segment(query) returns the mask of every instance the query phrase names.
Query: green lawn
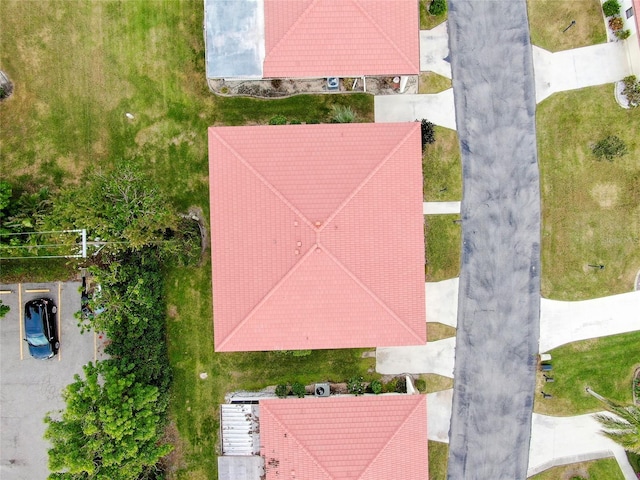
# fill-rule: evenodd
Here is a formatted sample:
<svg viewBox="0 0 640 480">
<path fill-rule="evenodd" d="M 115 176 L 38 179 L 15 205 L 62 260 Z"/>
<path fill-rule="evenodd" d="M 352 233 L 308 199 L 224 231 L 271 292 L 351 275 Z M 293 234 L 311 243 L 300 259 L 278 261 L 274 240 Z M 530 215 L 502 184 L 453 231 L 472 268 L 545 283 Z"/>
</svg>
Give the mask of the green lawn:
<svg viewBox="0 0 640 480">
<path fill-rule="evenodd" d="M 448 12 L 441 15 L 435 16 L 430 14 L 428 10 L 431 0 L 420 0 L 419 9 L 420 7 L 420 30 L 429 30 L 435 27 L 448 19 Z"/>
<path fill-rule="evenodd" d="M 425 252 L 426 256 L 425 275 L 426 282 L 432 282 L 444 280 L 459 276 L 460 264 L 461 225 L 453 222 L 460 219 L 459 215 L 425 215 Z"/>
<path fill-rule="evenodd" d="M 456 335 L 456 329 L 450 326 L 443 324 L 435 322 L 427 322 L 427 338 L 429 342 L 435 341 L 443 339 L 452 337 Z"/>
<path fill-rule="evenodd" d="M 432 72 L 423 72 L 425 73 L 420 73 L 418 91 L 419 94 L 434 94 L 439 93 L 452 87 L 451 79 Z"/>
<path fill-rule="evenodd" d="M 440 442 L 428 441 L 428 448 L 429 472 L 429 480 L 444 480 L 447 478 L 448 448 L 448 444 Z"/>
<path fill-rule="evenodd" d="M 538 373 L 534 411 L 545 414 L 563 416 L 576 415 L 603 410 L 602 404 L 592 396 L 586 393 L 585 388 L 590 387 L 596 392 L 606 397 L 622 403 L 632 403 L 631 385 L 633 373 L 640 365 L 640 331 L 630 333 L 576 342 L 551 350 L 553 370 L 549 373 L 556 380 L 552 383 L 545 383 L 541 373 Z M 552 399 L 542 399 L 538 392 L 542 390 L 553 395 Z"/>
<path fill-rule="evenodd" d="M 552 468 L 529 478 L 531 480 L 624 480 L 624 477 L 615 459 L 613 458 L 606 458 L 598 460 L 578 463 Z"/>
<path fill-rule="evenodd" d="M 423 201 L 460 201 L 462 197 L 462 165 L 458 137 L 456 131 L 442 127 L 435 126 L 435 143 L 426 145 L 423 155 Z"/>
<path fill-rule="evenodd" d="M 606 42 L 606 34 L 601 6 L 599 0 L 528 0 L 527 4 L 531 39 L 533 44 L 553 52 L 563 50 L 581 47 Z M 574 19 L 576 24 L 564 32 L 562 31 L 570 25 Z"/>
<path fill-rule="evenodd" d="M 624 110 L 614 101 L 612 84 L 555 94 L 537 106 L 537 136 L 541 178 L 542 204 L 542 292 L 545 297 L 566 300 L 586 299 L 630 291 L 637 271 L 640 267 L 640 139 L 640 109 Z M 606 135 L 616 135 L 624 141 L 629 153 L 610 162 L 597 160 L 591 152 L 591 146 Z M 604 264 L 605 270 L 590 269 L 589 264 Z"/>
</svg>

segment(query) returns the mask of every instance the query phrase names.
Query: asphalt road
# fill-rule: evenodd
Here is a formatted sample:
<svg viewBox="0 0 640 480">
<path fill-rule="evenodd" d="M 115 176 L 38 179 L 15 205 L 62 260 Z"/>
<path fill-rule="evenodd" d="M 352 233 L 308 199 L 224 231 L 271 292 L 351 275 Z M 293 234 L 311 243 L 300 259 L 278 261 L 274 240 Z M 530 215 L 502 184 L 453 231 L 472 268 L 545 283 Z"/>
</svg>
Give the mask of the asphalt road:
<svg viewBox="0 0 640 480">
<path fill-rule="evenodd" d="M 35 480 L 47 478 L 49 472 L 47 463 L 49 443 L 42 438 L 46 427 L 43 421 L 46 413 L 63 409 L 65 405 L 61 395 L 62 390 L 73 381 L 74 374 L 82 372 L 82 365 L 96 359 L 96 339 L 91 331 L 81 334 L 74 313 L 80 310 L 80 282 L 57 283 L 0 285 L 0 299 L 11 308 L 10 312 L 0 320 L 0 479 L 5 480 Z M 26 343 L 22 339 L 24 335 L 22 324 L 24 303 L 38 297 L 47 297 L 53 299 L 58 308 L 57 320 L 59 328 L 60 350 L 57 356 L 47 360 L 37 360 L 30 357 Z"/>
<path fill-rule="evenodd" d="M 535 130 L 535 88 L 525 1 L 451 0 L 449 18 L 450 46 L 458 133 L 462 149 L 464 191 L 461 209 L 463 246 L 459 291 L 458 324 L 448 475 L 451 480 L 488 479 L 525 479 L 527 470 L 539 329 L 540 294 L 539 289 L 540 202 Z"/>
</svg>

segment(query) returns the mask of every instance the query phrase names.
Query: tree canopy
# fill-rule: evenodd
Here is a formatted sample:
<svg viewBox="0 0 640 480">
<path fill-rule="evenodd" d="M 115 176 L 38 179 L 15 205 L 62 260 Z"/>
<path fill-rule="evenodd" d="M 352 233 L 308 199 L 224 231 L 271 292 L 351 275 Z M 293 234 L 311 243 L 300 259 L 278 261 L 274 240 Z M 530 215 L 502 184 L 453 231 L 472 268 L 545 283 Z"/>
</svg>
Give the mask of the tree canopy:
<svg viewBox="0 0 640 480">
<path fill-rule="evenodd" d="M 95 365 L 90 363 L 84 367 L 84 379 L 76 374 L 74 383 L 68 386 L 63 394 L 67 406 L 58 420 L 47 415 L 45 421 L 48 425 L 44 436 L 53 444 L 49 454 L 50 479 L 69 480 L 91 479 L 100 480 L 129 480 L 139 478 L 149 469 L 153 469 L 160 458 L 169 453 L 171 446 L 158 443 L 162 432 L 160 419 L 161 413 L 156 403 L 159 393 L 156 387 L 137 382 L 133 373 L 120 371 L 113 363 L 99 362 Z"/>
</svg>

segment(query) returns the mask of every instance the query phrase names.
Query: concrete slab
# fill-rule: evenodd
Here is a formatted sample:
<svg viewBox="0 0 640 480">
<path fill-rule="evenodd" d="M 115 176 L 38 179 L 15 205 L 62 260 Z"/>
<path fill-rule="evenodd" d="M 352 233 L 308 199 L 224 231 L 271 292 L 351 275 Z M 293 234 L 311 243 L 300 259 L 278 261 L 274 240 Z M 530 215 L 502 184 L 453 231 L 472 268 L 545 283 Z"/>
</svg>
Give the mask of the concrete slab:
<svg viewBox="0 0 640 480">
<path fill-rule="evenodd" d="M 427 395 L 428 423 L 428 439 L 434 441 L 449 443 L 449 432 L 452 407 L 453 389 L 449 389 L 438 392 L 431 393 Z"/>
<path fill-rule="evenodd" d="M 455 130 L 456 124 L 453 94 L 453 89 L 449 89 L 437 94 L 423 95 L 418 94 L 398 95 L 379 95 L 374 97 L 375 122 L 403 122 L 419 120 L 424 118 L 438 125 Z"/>
<path fill-rule="evenodd" d="M 627 52 L 623 42 L 611 42 L 602 44 L 552 53 L 539 47 L 533 46 L 533 57 L 536 91 L 536 99 L 538 103 L 554 93 L 564 91 L 616 82 L 631 74 Z"/>
<path fill-rule="evenodd" d="M 540 336 L 539 352 L 546 352 L 561 345 L 575 341 L 635 331 L 640 330 L 639 314 L 640 310 L 640 290 L 627 293 L 583 301 L 560 301 L 545 299 L 541 299 Z"/>
<path fill-rule="evenodd" d="M 461 202 L 423 202 L 423 211 L 424 215 L 456 214 L 460 213 L 460 206 Z"/>
<path fill-rule="evenodd" d="M 635 475 L 624 454 L 624 450 L 611 440 L 600 433 L 600 425 L 592 415 L 585 415 L 570 417 L 552 417 L 533 413 L 532 428 L 527 477 L 536 474 L 555 466 L 608 457 L 615 457 L 626 479 L 631 480 L 636 479 Z"/>
<path fill-rule="evenodd" d="M 263 0 L 205 0 L 205 18 L 204 23 L 206 72 L 207 78 L 261 78 L 265 53 L 264 10 Z"/>
<path fill-rule="evenodd" d="M 425 284 L 426 314 L 427 322 L 438 322 L 456 328 L 457 326 L 458 300 L 458 292 L 459 278 L 455 278 L 438 282 L 429 282 Z"/>
<path fill-rule="evenodd" d="M 447 26 L 446 21 L 430 30 L 420 30 L 420 70 L 424 72 L 431 71 L 450 79 L 451 77 L 451 65 L 449 59 L 449 43 Z"/>
<path fill-rule="evenodd" d="M 453 378 L 456 338 L 453 337 L 417 346 L 387 347 L 380 347 L 376 349 L 376 371 L 381 374 L 396 375 L 406 373 L 414 374 L 431 373 Z"/>
</svg>

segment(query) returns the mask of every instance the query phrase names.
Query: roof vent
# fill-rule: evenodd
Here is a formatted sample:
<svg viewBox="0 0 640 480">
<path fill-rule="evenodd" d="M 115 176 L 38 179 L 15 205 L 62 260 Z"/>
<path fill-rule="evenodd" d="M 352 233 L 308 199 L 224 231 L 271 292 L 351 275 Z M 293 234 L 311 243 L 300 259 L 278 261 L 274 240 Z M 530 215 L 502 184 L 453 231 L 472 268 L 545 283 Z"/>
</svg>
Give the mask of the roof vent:
<svg viewBox="0 0 640 480">
<path fill-rule="evenodd" d="M 319 384 L 315 384 L 315 386 L 314 393 L 316 397 L 329 397 L 330 395 L 330 385 L 327 383 L 317 383 Z"/>
</svg>

